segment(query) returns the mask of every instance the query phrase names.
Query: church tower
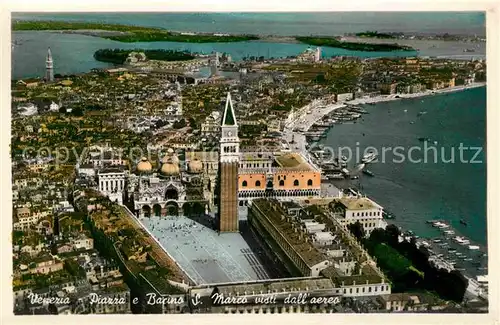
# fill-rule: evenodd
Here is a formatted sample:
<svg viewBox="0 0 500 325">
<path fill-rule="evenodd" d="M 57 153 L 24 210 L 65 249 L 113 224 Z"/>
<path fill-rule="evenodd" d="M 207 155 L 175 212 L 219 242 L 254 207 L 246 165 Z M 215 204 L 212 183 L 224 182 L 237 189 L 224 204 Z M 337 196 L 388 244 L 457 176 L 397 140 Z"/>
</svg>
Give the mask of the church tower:
<svg viewBox="0 0 500 325">
<path fill-rule="evenodd" d="M 54 75 L 53 66 L 53 62 L 50 48 L 48 48 L 47 56 L 46 61 L 46 69 L 45 80 L 49 82 L 55 81 L 54 80 Z"/>
<path fill-rule="evenodd" d="M 239 148 L 238 127 L 231 99 L 230 93 L 228 91 L 224 113 L 222 118 L 219 159 L 219 191 L 219 232 L 237 232 L 239 227 L 238 212 L 238 171 L 240 155 Z"/>
</svg>

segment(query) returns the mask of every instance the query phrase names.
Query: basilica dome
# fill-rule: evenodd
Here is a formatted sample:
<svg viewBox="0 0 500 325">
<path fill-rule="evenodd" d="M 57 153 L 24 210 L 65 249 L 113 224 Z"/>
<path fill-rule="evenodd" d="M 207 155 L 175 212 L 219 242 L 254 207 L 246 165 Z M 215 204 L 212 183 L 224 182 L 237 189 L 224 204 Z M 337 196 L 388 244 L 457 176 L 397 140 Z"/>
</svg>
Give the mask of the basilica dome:
<svg viewBox="0 0 500 325">
<path fill-rule="evenodd" d="M 138 172 L 143 173 L 147 173 L 152 171 L 152 166 L 151 164 L 146 157 L 142 157 L 140 161 L 137 165 L 136 168 Z"/>
<path fill-rule="evenodd" d="M 195 160 L 191 160 L 188 165 L 188 171 L 192 173 L 198 173 L 202 172 L 203 168 L 203 166 L 202 162 L 198 159 L 193 159 Z"/>
<path fill-rule="evenodd" d="M 178 175 L 179 173 L 179 167 L 178 165 L 171 162 L 169 162 L 162 164 L 162 166 L 160 172 L 162 175 L 169 176 Z"/>
<path fill-rule="evenodd" d="M 170 163 L 178 164 L 179 163 L 179 159 L 172 148 L 169 148 L 166 155 L 161 159 L 161 163 L 163 164 Z"/>
<path fill-rule="evenodd" d="M 179 158 L 175 155 L 165 155 L 161 160 L 161 164 L 171 163 L 178 164 L 179 162 Z"/>
</svg>

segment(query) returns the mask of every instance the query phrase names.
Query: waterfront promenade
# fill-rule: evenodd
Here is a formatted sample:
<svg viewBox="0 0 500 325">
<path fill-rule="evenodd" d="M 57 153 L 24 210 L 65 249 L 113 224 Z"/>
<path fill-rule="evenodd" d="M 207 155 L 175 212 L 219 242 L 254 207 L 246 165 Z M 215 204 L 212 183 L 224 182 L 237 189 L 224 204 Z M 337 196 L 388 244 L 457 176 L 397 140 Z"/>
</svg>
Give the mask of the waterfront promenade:
<svg viewBox="0 0 500 325">
<path fill-rule="evenodd" d="M 383 102 L 405 99 L 415 98 L 459 91 L 486 86 L 486 82 L 477 82 L 469 85 L 458 86 L 434 90 L 426 90 L 422 92 L 407 94 L 401 94 L 383 95 L 372 97 L 364 97 L 344 102 L 338 102 L 325 104 L 326 100 L 316 100 L 303 107 L 291 112 L 285 122 L 285 127 L 283 133 L 283 139 L 287 141 L 290 145 L 290 150 L 300 152 L 307 156 L 306 141 L 306 136 L 302 133 L 307 131 L 318 121 L 331 112 L 339 108 L 345 107 L 346 104 L 353 105 L 373 104 Z M 300 128 L 300 131 L 293 131 Z"/>
<path fill-rule="evenodd" d="M 283 133 L 283 139 L 287 141 L 290 145 L 290 150 L 302 153 L 307 157 L 308 153 L 306 147 L 306 138 L 304 134 L 293 129 L 299 128 L 303 131 L 308 131 L 312 126 L 315 123 L 323 117 L 334 110 L 346 106 L 342 103 L 327 104 L 325 105 L 323 101 L 319 100 L 311 103 L 291 113 L 285 123 L 285 127 Z"/>
<path fill-rule="evenodd" d="M 469 89 L 486 86 L 486 82 L 477 82 L 469 85 L 449 87 L 447 88 L 432 90 L 427 90 L 420 92 L 409 94 L 401 94 L 383 95 L 377 96 L 370 98 L 360 98 L 349 101 L 348 103 L 352 105 L 373 104 L 381 102 L 391 101 L 405 99 L 415 98 L 434 95 L 453 92 L 466 90 Z"/>
</svg>

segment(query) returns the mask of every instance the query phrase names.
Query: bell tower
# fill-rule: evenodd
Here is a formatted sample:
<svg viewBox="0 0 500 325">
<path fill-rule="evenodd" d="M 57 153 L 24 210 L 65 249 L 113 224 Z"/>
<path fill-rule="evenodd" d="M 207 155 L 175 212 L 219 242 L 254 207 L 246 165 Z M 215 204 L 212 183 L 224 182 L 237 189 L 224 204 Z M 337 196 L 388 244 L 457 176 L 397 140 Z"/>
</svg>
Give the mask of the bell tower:
<svg viewBox="0 0 500 325">
<path fill-rule="evenodd" d="M 45 78 L 47 82 L 53 82 L 54 80 L 53 61 L 51 51 L 49 47 L 48 49 L 46 61 L 46 73 Z"/>
<path fill-rule="evenodd" d="M 237 232 L 239 227 L 238 212 L 238 171 L 240 155 L 239 148 L 238 127 L 230 94 L 228 91 L 224 112 L 222 119 L 219 158 L 219 181 L 220 185 L 219 202 L 219 232 Z"/>
</svg>

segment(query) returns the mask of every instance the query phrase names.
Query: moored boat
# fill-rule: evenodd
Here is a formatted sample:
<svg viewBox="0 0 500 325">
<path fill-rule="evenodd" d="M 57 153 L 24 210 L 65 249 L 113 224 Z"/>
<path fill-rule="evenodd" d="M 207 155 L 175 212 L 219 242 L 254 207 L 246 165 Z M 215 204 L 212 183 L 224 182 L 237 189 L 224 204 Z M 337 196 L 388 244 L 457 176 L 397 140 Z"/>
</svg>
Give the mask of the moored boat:
<svg viewBox="0 0 500 325">
<path fill-rule="evenodd" d="M 377 154 L 374 152 L 369 152 L 369 153 L 363 156 L 362 161 L 364 163 L 368 163 L 373 161 L 377 158 Z"/>
<path fill-rule="evenodd" d="M 367 175 L 373 177 L 375 176 L 370 170 L 366 169 L 365 168 L 362 172 Z"/>
</svg>

